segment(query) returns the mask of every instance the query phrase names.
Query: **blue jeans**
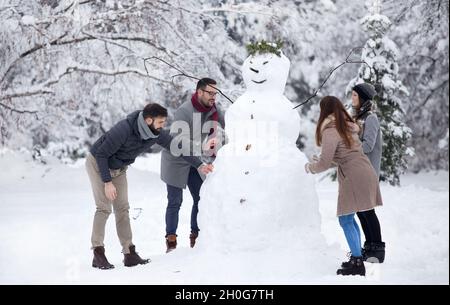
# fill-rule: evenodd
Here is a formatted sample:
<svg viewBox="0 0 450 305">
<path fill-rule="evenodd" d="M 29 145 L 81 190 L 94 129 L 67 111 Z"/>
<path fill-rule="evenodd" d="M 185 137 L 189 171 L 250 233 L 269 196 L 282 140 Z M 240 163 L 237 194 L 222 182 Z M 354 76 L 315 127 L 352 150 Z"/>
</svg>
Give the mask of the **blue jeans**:
<svg viewBox="0 0 450 305">
<path fill-rule="evenodd" d="M 358 257 L 362 256 L 361 249 L 361 236 L 359 227 L 355 219 L 355 213 L 347 215 L 339 216 L 339 222 L 344 232 L 348 245 L 349 245 L 352 256 Z"/>
<path fill-rule="evenodd" d="M 176 234 L 179 218 L 179 212 L 183 199 L 183 189 L 179 188 L 169 185 L 167 185 L 168 199 L 168 204 L 165 217 L 166 223 L 166 235 Z M 191 167 L 189 172 L 188 181 L 187 185 L 189 189 L 193 199 L 193 204 L 191 214 L 191 232 L 197 233 L 201 230 L 198 227 L 197 219 L 198 211 L 198 204 L 200 200 L 200 191 L 203 181 L 198 172 L 195 168 Z"/>
</svg>

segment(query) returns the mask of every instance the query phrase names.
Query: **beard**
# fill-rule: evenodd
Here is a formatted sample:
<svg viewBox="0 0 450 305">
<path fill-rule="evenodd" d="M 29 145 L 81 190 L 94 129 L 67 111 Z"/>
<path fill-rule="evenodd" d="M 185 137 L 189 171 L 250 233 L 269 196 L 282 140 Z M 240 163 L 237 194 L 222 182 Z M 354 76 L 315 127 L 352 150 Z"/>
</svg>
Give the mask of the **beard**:
<svg viewBox="0 0 450 305">
<path fill-rule="evenodd" d="M 158 135 L 159 135 L 162 129 L 163 128 L 154 128 L 156 127 L 152 124 L 150 125 L 148 125 L 148 126 L 152 132 L 153 134 Z"/>
<path fill-rule="evenodd" d="M 212 107 L 215 103 L 215 99 L 210 99 L 204 98 L 206 99 L 201 98 L 200 100 L 201 104 L 204 104 L 202 105 L 208 108 Z"/>
</svg>

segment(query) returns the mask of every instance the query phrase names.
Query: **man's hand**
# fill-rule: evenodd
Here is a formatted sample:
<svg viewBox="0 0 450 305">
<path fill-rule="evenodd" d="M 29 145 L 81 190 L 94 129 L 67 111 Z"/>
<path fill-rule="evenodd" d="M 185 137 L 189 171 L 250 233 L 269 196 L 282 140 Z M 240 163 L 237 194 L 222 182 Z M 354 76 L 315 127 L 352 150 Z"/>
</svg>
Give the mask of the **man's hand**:
<svg viewBox="0 0 450 305">
<path fill-rule="evenodd" d="M 211 164 L 204 164 L 199 167 L 199 171 L 205 175 L 207 175 L 212 172 L 213 172 L 214 168 L 215 167 Z"/>
<path fill-rule="evenodd" d="M 115 187 L 112 182 L 109 182 L 105 183 L 105 194 L 108 199 L 112 201 L 116 199 L 117 197 L 117 191 Z"/>
</svg>

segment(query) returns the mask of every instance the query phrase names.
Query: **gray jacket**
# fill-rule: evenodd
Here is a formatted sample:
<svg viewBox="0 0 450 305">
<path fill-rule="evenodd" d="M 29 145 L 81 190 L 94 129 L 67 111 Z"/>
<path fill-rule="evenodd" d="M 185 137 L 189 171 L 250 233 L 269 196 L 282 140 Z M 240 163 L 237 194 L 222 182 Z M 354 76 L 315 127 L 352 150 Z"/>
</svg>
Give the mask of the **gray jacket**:
<svg viewBox="0 0 450 305">
<path fill-rule="evenodd" d="M 204 123 L 210 120 L 213 113 L 213 111 L 206 113 L 202 113 L 196 110 L 193 106 L 191 100 L 189 100 L 181 105 L 174 114 L 174 121 L 183 121 L 189 124 L 190 132 L 190 139 L 191 143 L 190 152 L 190 156 L 194 155 L 193 152 L 201 151 L 201 146 L 203 142 L 208 135 L 207 133 L 202 133 L 201 138 L 194 138 L 193 131 L 202 130 Z M 166 184 L 180 188 L 186 188 L 191 165 L 181 157 L 177 157 L 171 154 L 170 150 L 164 149 L 161 154 L 161 178 Z M 223 112 L 217 105 L 217 109 L 219 116 L 219 122 L 220 127 L 224 128 L 224 116 Z M 201 124 L 199 127 L 197 121 L 195 128 L 193 123 L 194 113 L 199 116 L 201 116 Z M 175 138 L 178 134 L 172 134 Z"/>
<path fill-rule="evenodd" d="M 380 171 L 382 152 L 382 147 L 383 143 L 382 134 L 379 121 L 377 115 L 371 112 L 363 119 L 363 130 L 360 137 L 362 144 L 363 152 L 367 155 L 379 178 L 380 175 Z"/>
</svg>

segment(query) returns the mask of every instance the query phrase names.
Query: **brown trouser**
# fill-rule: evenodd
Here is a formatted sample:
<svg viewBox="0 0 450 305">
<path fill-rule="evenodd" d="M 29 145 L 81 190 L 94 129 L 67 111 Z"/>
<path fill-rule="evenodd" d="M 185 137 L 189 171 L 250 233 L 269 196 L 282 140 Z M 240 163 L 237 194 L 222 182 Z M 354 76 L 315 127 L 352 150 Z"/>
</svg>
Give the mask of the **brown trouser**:
<svg viewBox="0 0 450 305">
<path fill-rule="evenodd" d="M 122 251 L 125 255 L 129 253 L 129 246 L 132 245 L 132 234 L 131 230 L 129 212 L 128 191 L 126 173 L 127 167 L 116 170 L 110 170 L 113 185 L 117 188 L 117 198 L 112 201 L 105 196 L 104 183 L 101 178 L 98 166 L 94 157 L 89 153 L 86 159 L 86 168 L 91 184 L 96 205 L 96 210 L 94 218 L 91 241 L 93 247 L 104 246 L 105 228 L 107 220 L 113 209 L 115 216 L 117 233 L 122 247 Z"/>
</svg>

